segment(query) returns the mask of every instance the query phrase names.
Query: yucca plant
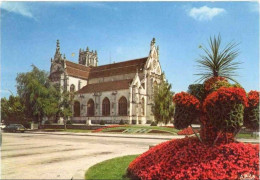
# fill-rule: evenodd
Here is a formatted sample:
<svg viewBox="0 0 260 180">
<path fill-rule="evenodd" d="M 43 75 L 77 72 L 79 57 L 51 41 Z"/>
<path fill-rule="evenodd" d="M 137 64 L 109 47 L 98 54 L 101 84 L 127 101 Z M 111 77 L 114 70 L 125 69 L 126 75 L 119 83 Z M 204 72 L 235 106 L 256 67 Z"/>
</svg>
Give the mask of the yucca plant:
<svg viewBox="0 0 260 180">
<path fill-rule="evenodd" d="M 238 69 L 238 65 L 242 63 L 240 62 L 234 61 L 237 56 L 239 55 L 239 52 L 237 48 L 238 44 L 233 42 L 228 43 L 222 50 L 221 47 L 221 37 L 219 34 L 218 37 L 210 37 L 208 45 L 209 45 L 209 48 L 205 47 L 202 45 L 198 46 L 204 51 L 205 55 L 200 55 L 200 58 L 195 61 L 199 63 L 198 68 L 198 69 L 202 72 L 194 75 L 196 75 L 202 76 L 196 81 L 201 81 L 206 80 L 212 77 L 220 77 L 218 76 L 224 77 L 233 81 L 235 82 L 237 81 L 232 78 L 236 75 L 234 71 Z"/>
</svg>

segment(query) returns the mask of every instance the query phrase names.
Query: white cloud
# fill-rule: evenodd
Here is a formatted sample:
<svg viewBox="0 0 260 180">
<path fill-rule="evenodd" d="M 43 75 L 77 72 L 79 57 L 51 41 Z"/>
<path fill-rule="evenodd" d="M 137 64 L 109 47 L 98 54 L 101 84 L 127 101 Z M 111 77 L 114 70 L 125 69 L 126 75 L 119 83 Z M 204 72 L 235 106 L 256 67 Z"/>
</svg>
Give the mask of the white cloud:
<svg viewBox="0 0 260 180">
<path fill-rule="evenodd" d="M 212 18 L 220 14 L 225 12 L 225 9 L 219 8 L 210 8 L 206 6 L 204 6 L 199 8 L 195 8 L 189 9 L 191 10 L 187 13 L 189 13 L 189 17 L 190 16 L 196 20 L 202 21 L 206 21 L 214 19 Z"/>
<path fill-rule="evenodd" d="M 0 8 L 12 13 L 15 13 L 26 17 L 31 18 L 36 20 L 28 6 L 26 6 L 26 4 L 19 2 L 3 2 L 0 4 Z"/>
</svg>

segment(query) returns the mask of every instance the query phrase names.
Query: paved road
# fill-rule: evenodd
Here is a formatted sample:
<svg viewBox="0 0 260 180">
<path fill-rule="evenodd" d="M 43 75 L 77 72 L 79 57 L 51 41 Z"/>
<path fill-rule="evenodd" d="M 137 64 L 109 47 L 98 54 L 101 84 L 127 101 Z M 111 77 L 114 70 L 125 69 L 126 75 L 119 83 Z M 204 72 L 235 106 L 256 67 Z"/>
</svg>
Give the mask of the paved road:
<svg viewBox="0 0 260 180">
<path fill-rule="evenodd" d="M 2 179 L 59 179 L 84 178 L 84 173 L 86 169 L 99 162 L 115 157 L 133 154 L 140 154 L 148 150 L 149 145 L 161 143 L 166 140 L 160 139 L 145 139 L 131 138 L 109 137 L 81 136 L 65 135 L 43 134 L 17 133 L 2 133 L 2 148 L 1 152 L 2 162 L 1 161 L 2 169 Z"/>
</svg>

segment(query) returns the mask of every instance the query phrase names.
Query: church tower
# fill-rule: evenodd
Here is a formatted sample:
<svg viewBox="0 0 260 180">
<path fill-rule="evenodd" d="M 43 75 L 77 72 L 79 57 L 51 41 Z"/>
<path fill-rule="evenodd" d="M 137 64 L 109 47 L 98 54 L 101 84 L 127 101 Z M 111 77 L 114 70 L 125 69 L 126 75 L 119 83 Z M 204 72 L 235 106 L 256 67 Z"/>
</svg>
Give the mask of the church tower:
<svg viewBox="0 0 260 180">
<path fill-rule="evenodd" d="M 93 50 L 91 51 L 90 52 L 88 46 L 86 49 L 86 51 L 85 51 L 81 49 L 79 51 L 79 60 L 78 58 L 79 64 L 81 64 L 87 66 L 91 66 L 96 67 L 98 63 L 98 58 L 96 49 L 94 53 Z"/>
</svg>

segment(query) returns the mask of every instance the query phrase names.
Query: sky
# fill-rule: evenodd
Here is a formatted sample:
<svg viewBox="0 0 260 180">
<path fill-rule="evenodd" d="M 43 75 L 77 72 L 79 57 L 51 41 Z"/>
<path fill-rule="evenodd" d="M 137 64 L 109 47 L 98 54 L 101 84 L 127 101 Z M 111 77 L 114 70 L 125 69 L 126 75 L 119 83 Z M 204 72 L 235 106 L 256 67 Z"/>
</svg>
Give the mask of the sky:
<svg viewBox="0 0 260 180">
<path fill-rule="evenodd" d="M 50 59 L 54 56 L 57 38 L 60 42 L 61 53 L 65 54 L 66 58 L 74 62 L 78 62 L 78 53 L 80 48 L 84 49 L 88 46 L 92 50 L 97 50 L 100 65 L 134 59 L 148 56 L 152 38 L 156 37 L 156 43 L 160 48 L 160 64 L 174 92 L 187 91 L 188 86 L 194 83 L 200 77 L 193 74 L 199 73 L 196 61 L 203 53 L 200 44 L 207 47 L 209 38 L 220 34 L 222 38 L 222 47 L 231 42 L 239 43 L 238 48 L 240 53 L 236 60 L 242 62 L 235 78 L 247 91 L 259 89 L 259 2 L 246 2 L 4 2 L 0 3 L 1 37 L 1 97 L 8 97 L 11 93 L 16 94 L 16 83 L 15 79 L 18 73 L 31 71 L 32 64 L 46 71 L 50 71 Z"/>
</svg>

